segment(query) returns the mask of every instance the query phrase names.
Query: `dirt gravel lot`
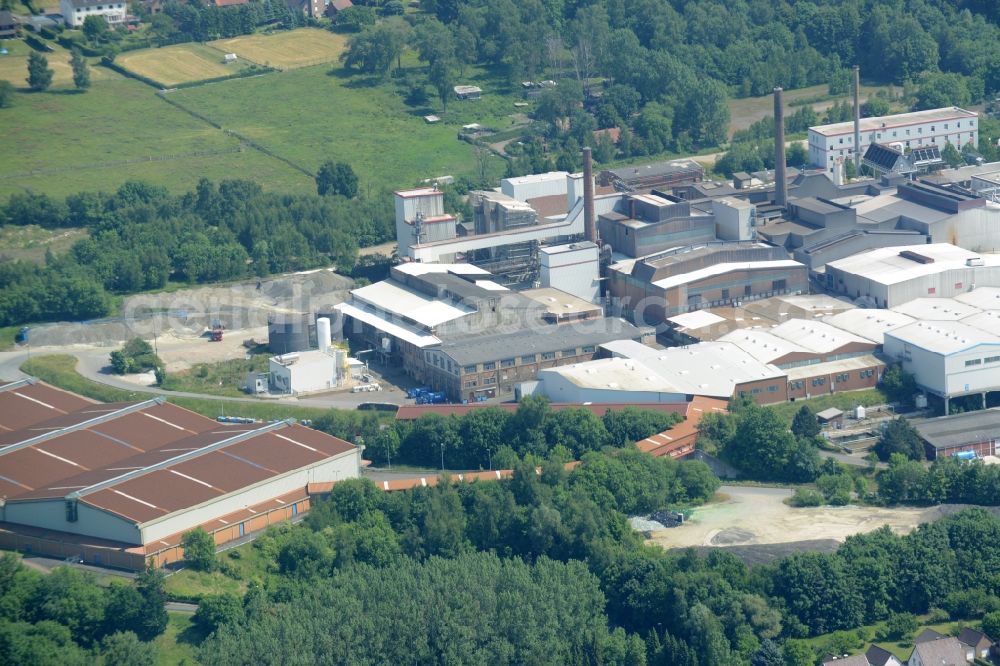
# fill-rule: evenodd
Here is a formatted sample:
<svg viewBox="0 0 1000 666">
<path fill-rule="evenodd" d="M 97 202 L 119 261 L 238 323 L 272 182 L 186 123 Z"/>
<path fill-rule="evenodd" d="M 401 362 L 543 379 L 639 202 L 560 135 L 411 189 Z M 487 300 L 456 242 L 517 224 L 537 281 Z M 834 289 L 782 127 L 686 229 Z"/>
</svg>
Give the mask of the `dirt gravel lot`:
<svg viewBox="0 0 1000 666">
<path fill-rule="evenodd" d="M 871 532 L 887 524 L 895 533 L 906 533 L 921 523 L 933 521 L 961 510 L 961 505 L 946 505 L 924 508 L 888 508 L 852 506 L 838 507 L 793 508 L 783 502 L 793 493 L 788 489 L 724 486 L 720 491 L 720 501 L 695 509 L 689 521 L 680 527 L 652 532 L 650 541 L 668 549 L 695 546 L 724 546 L 774 544 L 829 539 L 842 542 L 851 534 Z"/>
</svg>

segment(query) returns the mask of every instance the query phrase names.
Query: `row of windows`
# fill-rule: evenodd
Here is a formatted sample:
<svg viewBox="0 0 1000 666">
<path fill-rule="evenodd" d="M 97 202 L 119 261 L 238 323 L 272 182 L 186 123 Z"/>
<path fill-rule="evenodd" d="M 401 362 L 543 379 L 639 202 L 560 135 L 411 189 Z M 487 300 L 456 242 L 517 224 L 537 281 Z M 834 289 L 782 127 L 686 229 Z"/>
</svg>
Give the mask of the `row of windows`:
<svg viewBox="0 0 1000 666">
<path fill-rule="evenodd" d="M 556 359 L 558 354 L 560 358 L 571 358 L 578 355 L 577 349 L 573 348 L 555 352 L 544 352 L 539 355 L 543 361 Z M 537 362 L 539 354 L 530 354 L 520 356 L 520 363 L 525 364 L 532 364 Z M 499 360 L 500 368 L 506 368 L 515 367 L 516 361 L 515 357 Z M 464 374 L 476 373 L 479 369 L 479 365 L 468 365 L 461 368 Z M 586 354 L 592 354 L 596 352 L 596 345 L 589 345 L 581 348 L 579 353 Z M 428 360 L 438 367 L 445 368 L 445 362 L 434 355 Z M 482 369 L 486 371 L 495 370 L 498 362 L 487 362 L 482 364 Z M 448 371 L 452 372 L 452 364 L 449 360 L 447 364 Z"/>
<path fill-rule="evenodd" d="M 803 389 L 805 385 L 804 380 L 789 381 L 789 390 L 799 390 Z M 811 385 L 814 387 L 822 386 L 826 384 L 827 377 L 820 377 L 811 379 Z M 835 383 L 841 383 L 849 381 L 850 377 L 850 373 L 840 373 L 835 378 Z M 859 378 L 868 378 L 874 376 L 875 370 L 873 369 L 859 371 Z"/>
<path fill-rule="evenodd" d="M 848 136 L 839 138 L 839 144 L 844 144 L 846 137 L 846 142 L 850 144 L 853 143 L 853 137 L 849 135 Z M 877 140 L 882 139 L 882 132 L 874 132 L 871 136 L 872 139 Z M 892 130 L 892 138 L 898 138 L 898 130 Z M 923 134 L 924 127 L 922 126 L 917 128 L 917 134 Z M 950 130 L 950 123 L 944 123 L 943 126 L 944 130 Z M 974 127 L 974 121 L 970 120 L 966 122 L 968 127 Z M 962 126 L 961 120 L 955 123 L 956 129 L 960 129 Z M 905 132 L 906 137 L 911 135 L 911 128 L 907 128 Z M 930 132 L 935 132 L 937 127 L 933 124 L 930 128 Z"/>
<path fill-rule="evenodd" d="M 1000 362 L 1000 356 L 991 356 L 980 359 L 973 359 L 965 361 L 965 366 L 968 367 L 977 366 L 981 365 L 985 363 L 987 364 Z"/>
</svg>

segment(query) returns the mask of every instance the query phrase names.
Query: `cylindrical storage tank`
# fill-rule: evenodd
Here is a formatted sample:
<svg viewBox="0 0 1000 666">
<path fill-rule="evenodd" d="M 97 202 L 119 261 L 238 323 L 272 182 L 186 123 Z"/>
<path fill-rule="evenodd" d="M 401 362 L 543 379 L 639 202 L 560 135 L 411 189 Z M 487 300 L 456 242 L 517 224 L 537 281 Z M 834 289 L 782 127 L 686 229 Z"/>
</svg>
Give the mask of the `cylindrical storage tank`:
<svg viewBox="0 0 1000 666">
<path fill-rule="evenodd" d="M 331 340 L 331 323 L 329 319 L 325 317 L 322 317 L 316 320 L 317 334 L 317 341 L 318 349 L 322 351 L 328 351 Z"/>
<path fill-rule="evenodd" d="M 280 355 L 289 353 L 309 350 L 314 348 L 315 326 L 309 315 L 286 315 L 269 318 L 268 327 L 268 346 L 271 353 Z"/>
</svg>

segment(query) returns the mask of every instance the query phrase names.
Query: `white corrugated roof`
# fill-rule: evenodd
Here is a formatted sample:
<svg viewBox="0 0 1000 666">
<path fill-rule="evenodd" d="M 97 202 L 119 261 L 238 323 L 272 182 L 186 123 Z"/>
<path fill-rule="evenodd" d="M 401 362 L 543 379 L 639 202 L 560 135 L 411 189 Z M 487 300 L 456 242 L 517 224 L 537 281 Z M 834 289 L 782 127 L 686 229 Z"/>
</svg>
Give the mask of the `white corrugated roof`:
<svg viewBox="0 0 1000 666">
<path fill-rule="evenodd" d="M 885 286 L 924 276 L 964 267 L 968 259 L 979 258 L 987 266 L 1000 266 L 1000 254 L 976 253 L 945 243 L 898 246 L 875 249 L 828 263 L 827 270 L 834 268 L 872 281 Z M 909 251 L 934 260 L 930 263 L 921 263 L 899 255 L 904 251 Z"/>
<path fill-rule="evenodd" d="M 773 334 L 771 329 L 748 328 L 730 332 L 718 339 L 721 342 L 728 342 L 736 345 L 762 363 L 771 363 L 788 354 L 795 353 L 810 353 L 810 350 L 786 339 Z"/>
<path fill-rule="evenodd" d="M 1000 336 L 958 321 L 919 321 L 891 331 L 885 335 L 926 350 L 945 355 L 960 352 L 980 344 L 1000 345 Z"/>
<path fill-rule="evenodd" d="M 687 273 L 672 276 L 651 282 L 656 286 L 663 289 L 667 289 L 698 280 L 735 271 L 756 270 L 774 268 L 785 268 L 804 267 L 804 265 L 794 260 L 773 260 L 769 261 L 741 262 L 726 262 L 717 264 Z"/>
<path fill-rule="evenodd" d="M 413 327 L 390 321 L 380 315 L 346 303 L 342 303 L 333 307 L 343 314 L 364 322 L 389 335 L 400 339 L 421 348 L 439 344 L 441 340 L 435 336 L 428 334 Z"/>
<path fill-rule="evenodd" d="M 961 323 L 986 331 L 987 333 L 1000 334 L 1000 310 L 985 310 L 961 319 Z"/>
<path fill-rule="evenodd" d="M 698 310 L 691 312 L 682 314 L 667 318 L 667 320 L 675 324 L 682 329 L 697 329 L 727 321 L 726 319 L 715 314 L 704 310 Z"/>
<path fill-rule="evenodd" d="M 453 263 L 453 264 L 441 263 L 406 262 L 394 267 L 393 270 L 397 270 L 405 274 L 418 276 L 430 273 L 449 273 L 457 275 L 492 275 L 487 271 L 472 264 L 460 263 Z"/>
<path fill-rule="evenodd" d="M 1000 309 L 1000 288 L 996 287 L 979 287 L 969 292 L 964 293 L 954 296 L 955 300 L 959 301 L 965 304 L 985 310 L 996 309 Z"/>
<path fill-rule="evenodd" d="M 839 348 L 852 343 L 873 344 L 869 340 L 821 321 L 798 319 L 791 319 L 769 329 L 772 334 L 813 352 L 820 353 L 829 353 Z"/>
<path fill-rule="evenodd" d="M 386 280 L 350 291 L 352 296 L 356 299 L 388 313 L 404 316 L 424 326 L 431 327 L 463 317 L 474 312 L 471 308 L 457 306 L 447 302 L 431 298 L 421 293 L 411 290 L 392 280 Z"/>
<path fill-rule="evenodd" d="M 893 310 L 859 308 L 832 315 L 824 318 L 823 321 L 842 330 L 850 332 L 881 345 L 884 339 L 884 332 L 915 322 L 914 318 L 904 313 Z"/>
<path fill-rule="evenodd" d="M 921 297 L 893 307 L 892 311 L 904 314 L 921 321 L 934 321 L 957 320 L 979 313 L 980 309 L 952 298 L 945 298 Z"/>
</svg>

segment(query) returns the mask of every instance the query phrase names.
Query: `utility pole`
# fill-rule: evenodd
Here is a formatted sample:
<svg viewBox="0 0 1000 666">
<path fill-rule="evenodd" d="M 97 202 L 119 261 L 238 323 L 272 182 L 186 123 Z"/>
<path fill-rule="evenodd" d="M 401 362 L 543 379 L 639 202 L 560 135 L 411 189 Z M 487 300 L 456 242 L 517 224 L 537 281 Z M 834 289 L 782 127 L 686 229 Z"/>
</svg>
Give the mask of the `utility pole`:
<svg viewBox="0 0 1000 666">
<path fill-rule="evenodd" d="M 444 471 L 444 442 L 440 442 L 441 452 L 441 470 Z"/>
</svg>

